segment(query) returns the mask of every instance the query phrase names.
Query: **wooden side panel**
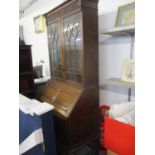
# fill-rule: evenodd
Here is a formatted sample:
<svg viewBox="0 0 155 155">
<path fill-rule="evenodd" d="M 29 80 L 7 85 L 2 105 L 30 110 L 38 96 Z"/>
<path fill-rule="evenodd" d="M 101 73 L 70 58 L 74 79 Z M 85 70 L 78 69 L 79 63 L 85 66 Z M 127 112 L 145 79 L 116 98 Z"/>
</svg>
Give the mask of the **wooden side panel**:
<svg viewBox="0 0 155 155">
<path fill-rule="evenodd" d="M 69 118 L 69 125 L 68 125 L 70 141 L 69 141 L 71 149 L 77 146 L 82 144 L 82 142 L 87 141 L 87 144 L 91 138 L 91 137 L 96 136 L 98 132 L 99 122 L 98 111 L 99 103 L 98 88 L 96 87 L 92 87 L 85 89 L 79 99 L 70 117 Z"/>
<path fill-rule="evenodd" d="M 63 154 L 66 151 L 73 150 L 79 147 L 84 144 L 90 143 L 90 141 L 98 136 L 99 119 L 98 114 L 98 105 L 99 101 L 98 92 L 98 88 L 96 87 L 92 87 L 83 91 L 73 110 L 71 114 L 66 120 L 62 120 L 59 116 L 55 116 L 56 136 L 57 141 L 58 149 L 61 153 L 59 154 Z"/>
<path fill-rule="evenodd" d="M 84 87 L 92 86 L 94 85 L 98 85 L 98 17 L 97 10 L 93 10 L 88 8 L 86 8 L 82 11 L 83 15 L 83 37 L 84 53 L 84 66 L 83 64 L 84 70 Z"/>
<path fill-rule="evenodd" d="M 61 118 L 56 116 L 55 114 L 54 117 L 54 121 L 55 125 L 54 123 L 55 130 L 56 144 L 57 150 L 57 154 L 60 155 L 60 154 L 63 155 L 68 155 L 69 150 L 68 147 L 69 146 L 68 139 L 69 141 L 68 134 L 67 121 L 62 119 Z"/>
<path fill-rule="evenodd" d="M 83 0 L 81 1 L 82 5 L 81 3 L 82 7 L 83 7 L 83 6 L 88 8 L 97 9 L 98 7 L 98 3 L 97 5 L 98 1 L 99 0 Z"/>
</svg>

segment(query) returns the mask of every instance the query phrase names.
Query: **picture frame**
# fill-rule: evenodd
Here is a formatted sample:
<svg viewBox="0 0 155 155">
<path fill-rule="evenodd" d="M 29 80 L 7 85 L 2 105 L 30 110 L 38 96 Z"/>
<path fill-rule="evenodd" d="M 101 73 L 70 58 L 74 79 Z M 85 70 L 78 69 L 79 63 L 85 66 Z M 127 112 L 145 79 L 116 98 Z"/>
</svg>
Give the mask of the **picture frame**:
<svg viewBox="0 0 155 155">
<path fill-rule="evenodd" d="M 45 31 L 45 17 L 42 15 L 40 15 L 34 18 L 35 31 L 36 33 L 40 33 Z"/>
<path fill-rule="evenodd" d="M 116 20 L 115 27 L 125 26 L 130 25 L 134 25 L 135 23 L 135 2 L 134 2 L 127 4 L 123 5 L 118 8 Z"/>
<path fill-rule="evenodd" d="M 135 80 L 135 61 L 132 59 L 125 59 L 123 63 L 122 72 L 121 76 L 121 80 L 127 82 L 134 82 Z"/>
</svg>

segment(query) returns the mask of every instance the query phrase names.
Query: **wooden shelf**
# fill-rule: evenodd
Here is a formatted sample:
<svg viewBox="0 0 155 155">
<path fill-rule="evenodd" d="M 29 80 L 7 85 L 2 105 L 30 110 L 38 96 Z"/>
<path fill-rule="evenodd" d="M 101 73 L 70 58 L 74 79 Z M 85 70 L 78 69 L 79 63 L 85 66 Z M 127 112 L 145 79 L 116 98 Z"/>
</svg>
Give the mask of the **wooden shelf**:
<svg viewBox="0 0 155 155">
<path fill-rule="evenodd" d="M 135 83 L 131 82 L 127 82 L 123 81 L 119 78 L 113 78 L 106 80 L 105 85 L 118 87 L 131 88 L 133 89 L 135 87 Z M 102 90 L 104 86 L 100 86 L 100 87 Z"/>
<path fill-rule="evenodd" d="M 29 89 L 31 90 L 22 91 L 19 93 L 25 94 L 34 93 L 34 89 Z"/>
<path fill-rule="evenodd" d="M 128 26 L 116 27 L 106 30 L 102 33 L 101 34 L 109 35 L 118 36 L 119 36 L 134 35 L 135 31 L 135 25 L 130 25 Z"/>
<path fill-rule="evenodd" d="M 34 90 L 33 72 L 32 60 L 31 49 L 31 45 L 19 45 L 19 92 L 27 96 L 28 97 L 33 98 L 34 96 L 33 94 L 35 93 Z"/>
<path fill-rule="evenodd" d="M 24 75 L 28 75 L 32 74 L 32 71 L 28 72 L 30 71 L 26 72 L 23 72 L 19 73 L 20 76 Z"/>
</svg>

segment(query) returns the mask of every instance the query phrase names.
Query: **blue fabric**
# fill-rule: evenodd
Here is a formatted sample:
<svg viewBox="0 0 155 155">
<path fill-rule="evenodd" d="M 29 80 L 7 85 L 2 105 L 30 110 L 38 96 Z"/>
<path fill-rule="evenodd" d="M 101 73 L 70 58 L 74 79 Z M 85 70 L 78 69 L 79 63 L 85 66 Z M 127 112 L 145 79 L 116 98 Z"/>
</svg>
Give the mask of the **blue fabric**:
<svg viewBox="0 0 155 155">
<path fill-rule="evenodd" d="M 41 121 L 40 117 L 36 115 L 32 116 L 28 114 L 26 114 L 20 110 L 19 111 L 19 143 L 23 142 L 31 133 L 40 128 L 41 128 Z"/>
<path fill-rule="evenodd" d="M 28 114 L 26 114 L 20 110 L 19 111 L 19 143 L 21 143 L 32 133 L 36 130 L 40 128 L 41 128 L 41 121 L 40 117 L 36 115 L 32 116 Z M 44 155 L 43 151 L 42 144 L 38 144 L 40 145 L 37 145 L 23 154 L 24 155 Z"/>
<path fill-rule="evenodd" d="M 23 142 L 28 136 L 36 130 L 42 127 L 43 133 L 44 142 L 45 152 L 43 152 L 43 148 L 42 144 L 40 144 L 34 147 L 28 151 L 23 154 L 24 155 L 56 155 L 56 151 L 55 136 L 53 124 L 53 120 L 52 113 L 51 111 L 44 114 L 40 116 L 35 115 L 33 116 L 26 114 L 20 110 L 19 113 L 19 143 Z"/>
<path fill-rule="evenodd" d="M 43 147 L 42 144 L 38 144 L 40 145 L 37 145 L 23 154 L 24 155 L 45 155 L 43 151 Z"/>
<path fill-rule="evenodd" d="M 37 145 L 23 154 L 24 155 L 44 155 L 43 148 L 42 144 L 38 144 L 40 145 Z"/>
<path fill-rule="evenodd" d="M 54 125 L 53 118 L 51 110 L 50 112 L 48 112 L 44 114 L 41 116 L 42 124 L 43 134 L 44 138 L 45 150 L 45 155 L 56 155 L 56 150 L 55 135 L 54 128 L 53 123 Z"/>
</svg>

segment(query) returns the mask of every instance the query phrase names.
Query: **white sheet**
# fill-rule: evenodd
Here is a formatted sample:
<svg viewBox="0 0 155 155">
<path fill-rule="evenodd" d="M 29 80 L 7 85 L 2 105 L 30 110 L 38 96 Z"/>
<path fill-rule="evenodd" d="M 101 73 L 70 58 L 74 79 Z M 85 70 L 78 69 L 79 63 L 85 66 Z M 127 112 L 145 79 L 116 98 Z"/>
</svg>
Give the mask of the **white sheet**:
<svg viewBox="0 0 155 155">
<path fill-rule="evenodd" d="M 45 102 L 42 103 L 37 100 L 33 99 L 31 100 L 24 96 L 20 94 L 19 95 L 19 105 L 20 111 L 21 109 L 24 113 L 29 114 L 33 116 L 34 114 L 41 115 L 48 112 L 49 111 L 53 110 L 54 108 L 54 106 L 49 104 Z"/>
<path fill-rule="evenodd" d="M 53 108 L 54 110 L 54 106 L 51 105 L 45 102 L 42 103 L 34 99 L 32 100 L 26 97 L 21 94 L 19 94 L 19 105 L 20 111 L 21 109 L 24 113 L 29 114 L 33 116 L 33 114 L 40 115 L 41 115 L 47 112 L 52 110 Z M 19 153 L 22 154 L 27 151 L 29 150 L 38 144 L 43 143 L 43 136 L 42 129 L 39 129 L 35 131 L 22 142 L 19 147 Z"/>
<path fill-rule="evenodd" d="M 32 148 L 37 145 L 43 143 L 43 136 L 42 129 L 39 129 L 35 131 L 22 142 L 19 147 L 19 153 L 20 155 L 24 153 Z"/>
<path fill-rule="evenodd" d="M 135 124 L 135 106 L 134 102 L 126 102 L 119 104 L 115 104 L 110 107 L 109 114 L 110 117 L 121 122 L 129 124 L 134 126 Z"/>
</svg>

